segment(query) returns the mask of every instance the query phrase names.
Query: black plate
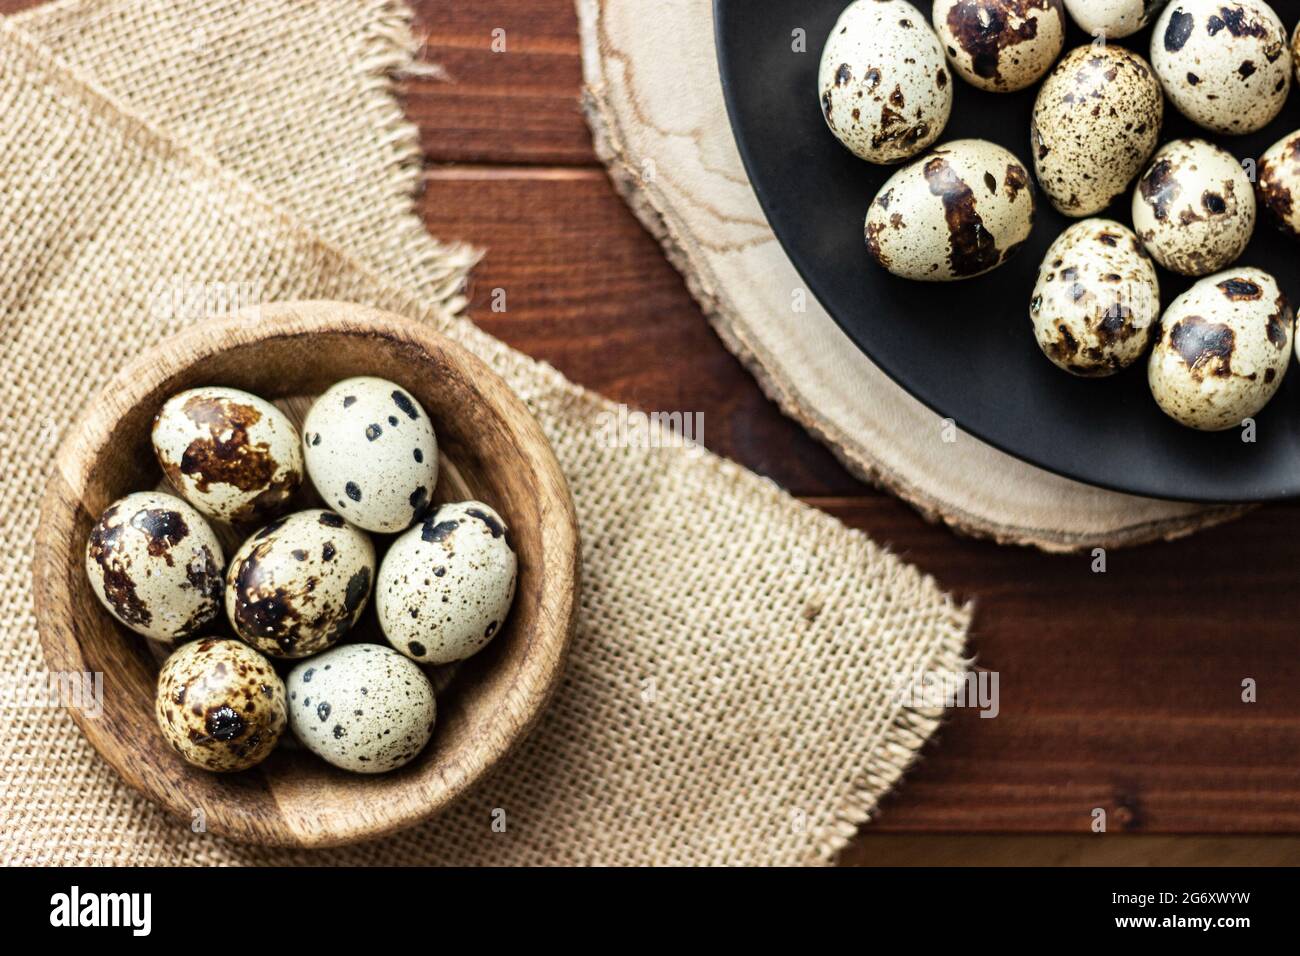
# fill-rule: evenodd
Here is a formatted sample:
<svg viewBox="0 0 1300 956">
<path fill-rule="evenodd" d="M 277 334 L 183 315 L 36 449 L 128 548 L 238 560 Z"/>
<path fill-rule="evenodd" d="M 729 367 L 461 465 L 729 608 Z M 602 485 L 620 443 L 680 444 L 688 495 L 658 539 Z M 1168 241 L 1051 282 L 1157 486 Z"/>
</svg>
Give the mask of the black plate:
<svg viewBox="0 0 1300 956">
<path fill-rule="evenodd" d="M 854 157 L 828 130 L 819 109 L 817 75 L 822 45 L 848 0 L 715 0 L 715 26 L 722 81 L 735 136 L 754 188 L 775 233 L 811 290 L 856 345 L 916 398 L 975 436 L 1025 461 L 1091 484 L 1145 496 L 1208 502 L 1256 501 L 1300 496 L 1300 370 L 1292 369 L 1271 404 L 1257 416 L 1257 441 L 1245 442 L 1239 429 L 1210 435 L 1183 428 L 1162 414 L 1148 391 L 1145 361 L 1108 380 L 1078 380 L 1053 366 L 1040 352 L 1033 335 L 1027 307 L 1047 247 L 1072 221 L 1053 210 L 1040 191 L 1035 233 L 1013 260 L 989 275 L 962 283 L 932 284 L 900 280 L 871 263 L 864 248 L 863 222 L 870 200 L 897 167 L 872 166 Z M 958 80 L 952 118 L 940 141 L 984 137 L 1008 148 L 1031 170 L 1028 132 L 1037 86 L 1018 94 L 985 94 Z M 1300 89 L 1295 89 L 1280 118 L 1259 134 L 1236 138 L 1216 136 L 1195 127 L 1167 102 L 1162 142 L 1185 136 L 1205 137 L 1242 157 L 1257 157 L 1300 124 Z M 1255 237 L 1239 264 L 1261 267 L 1275 276 L 1293 302 L 1300 301 L 1300 244 L 1277 231 L 1262 209 Z M 1193 282 L 1162 270 L 1159 277 L 1165 306 Z M 1272 4 L 1290 30 L 1300 16 L 1300 0 L 1283 0 Z M 1150 28 L 1119 43 L 1149 58 Z M 1129 196 L 1101 215 L 1130 225 Z M 1072 25 L 1066 50 L 1091 40 Z M 793 30 L 806 30 L 806 53 L 793 50 Z M 931 3 L 915 3 L 928 22 Z"/>
</svg>

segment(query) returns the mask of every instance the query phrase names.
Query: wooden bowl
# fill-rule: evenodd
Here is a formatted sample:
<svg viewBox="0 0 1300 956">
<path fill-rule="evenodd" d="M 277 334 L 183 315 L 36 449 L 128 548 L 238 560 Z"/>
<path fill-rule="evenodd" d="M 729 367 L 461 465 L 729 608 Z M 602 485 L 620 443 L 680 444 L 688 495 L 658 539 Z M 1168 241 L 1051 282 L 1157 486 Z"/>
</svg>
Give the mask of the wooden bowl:
<svg viewBox="0 0 1300 956">
<path fill-rule="evenodd" d="M 456 344 L 412 321 L 364 307 L 334 302 L 272 304 L 222 321 L 208 321 L 161 343 L 125 368 L 86 409 L 63 443 L 42 503 L 35 558 L 35 599 L 41 641 L 50 671 L 103 673 L 102 715 L 74 709 L 71 714 L 92 744 L 132 787 L 187 821 L 202 819 L 209 831 L 244 842 L 301 847 L 329 846 L 373 838 L 422 821 L 443 809 L 484 775 L 529 731 L 557 685 L 576 619 L 579 548 L 574 506 L 565 480 L 544 434 L 521 400 L 485 364 Z M 393 773 L 371 776 L 346 773 L 284 742 L 262 765 L 240 774 L 211 774 L 186 765 L 163 740 L 155 723 L 153 702 L 158 662 L 149 642 L 116 623 L 94 597 L 84 570 L 84 551 L 91 526 L 109 503 L 130 492 L 155 488 L 162 478 L 150 445 L 151 419 L 166 397 L 204 383 L 234 386 L 274 400 L 317 395 L 335 381 L 360 374 L 392 379 L 419 399 L 435 423 L 442 463 L 436 500 L 473 497 L 491 504 L 509 524 L 519 564 L 518 590 L 507 623 L 485 650 L 461 664 L 430 673 L 438 689 L 438 719 L 431 742 L 413 762 Z M 366 613 L 374 637 L 379 642 L 372 606 Z M 224 616 L 211 630 L 230 634 Z"/>
</svg>

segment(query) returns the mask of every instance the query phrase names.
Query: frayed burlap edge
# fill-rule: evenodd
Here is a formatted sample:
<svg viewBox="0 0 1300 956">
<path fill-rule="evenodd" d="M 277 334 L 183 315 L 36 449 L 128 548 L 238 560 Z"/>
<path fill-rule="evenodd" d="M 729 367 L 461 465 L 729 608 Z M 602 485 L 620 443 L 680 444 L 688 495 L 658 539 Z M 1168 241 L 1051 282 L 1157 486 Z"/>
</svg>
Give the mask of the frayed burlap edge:
<svg viewBox="0 0 1300 956">
<path fill-rule="evenodd" d="M 615 142 L 612 117 L 608 121 L 595 91 L 584 86 L 583 110 L 593 134 L 594 146 L 614 185 L 643 226 L 659 241 L 668 259 L 682 275 L 690 291 L 729 350 L 751 371 L 766 394 L 789 416 L 805 426 L 855 474 L 908 500 L 929 520 L 956 526 L 953 518 L 908 495 L 905 483 L 885 475 L 871 464 L 852 462 L 811 417 L 805 420 L 792 396 L 771 377 L 753 350 L 732 330 L 705 268 L 694 268 L 666 219 L 650 195 L 639 187 L 640 177 L 625 161 Z M 814 842 L 821 854 L 807 862 L 829 866 L 878 810 L 879 798 L 871 796 L 874 789 L 882 797 L 891 792 L 905 773 L 920 759 L 920 750 L 942 725 L 943 712 L 903 706 L 893 718 L 871 761 L 832 824 L 815 835 Z M 974 660 L 964 656 L 965 635 L 959 634 L 948 637 L 924 670 L 948 673 L 962 673 Z M 974 601 L 961 607 L 964 614 L 974 615 Z M 972 525 L 972 535 L 982 531 Z"/>
<path fill-rule="evenodd" d="M 485 251 L 460 241 L 444 241 L 427 232 L 415 204 L 424 189 L 425 165 L 418 126 L 408 119 L 401 106 L 401 84 L 411 80 L 438 80 L 446 77 L 440 66 L 419 60 L 419 45 L 413 31 L 416 16 L 404 0 L 357 0 L 370 27 L 362 39 L 363 55 L 351 64 L 359 78 L 367 101 L 358 111 L 377 118 L 377 130 L 388 153 L 387 172 L 381 183 L 384 193 L 375 219 L 382 217 L 390 232 L 393 249 L 402 257 L 407 273 L 418 278 L 418 289 L 453 314 L 462 313 L 468 304 L 466 293 L 469 272 L 481 261 Z M 94 28 L 97 15 L 110 15 L 120 0 L 53 0 L 7 18 L 16 26 L 48 40 Z"/>
<path fill-rule="evenodd" d="M 890 723 L 885 734 L 874 752 L 875 757 L 868 765 L 833 822 L 815 836 L 815 844 L 822 852 L 811 864 L 832 865 L 837 857 L 858 834 L 862 826 L 874 818 L 879 808 L 879 800 L 891 792 L 905 773 L 920 760 L 922 747 L 938 732 L 943 720 L 943 709 L 925 710 L 909 706 L 901 708 Z M 954 634 L 943 642 L 938 653 L 922 670 L 933 673 L 961 673 L 973 666 L 975 660 L 964 656 L 964 638 Z M 974 614 L 974 601 L 962 607 L 963 613 Z M 873 788 L 881 795 L 876 798 L 871 797 Z"/>
<path fill-rule="evenodd" d="M 871 760 L 861 774 L 832 823 L 810 835 L 814 851 L 805 862 L 812 865 L 830 865 L 877 809 L 880 800 L 915 762 L 926 741 L 941 725 L 943 711 L 901 706 L 889 721 Z M 296 218 L 281 211 L 254 188 L 203 151 L 177 142 L 165 131 L 131 109 L 92 78 L 52 56 L 54 63 L 64 71 L 63 82 L 70 86 L 80 85 L 116 111 L 115 121 L 137 134 L 159 141 L 169 152 L 187 154 L 197 166 L 281 223 L 286 230 L 295 232 L 343 263 L 370 277 L 377 285 L 390 291 L 396 299 L 408 299 L 409 292 L 380 272 L 301 226 Z M 950 617 L 950 632 L 940 640 L 938 651 L 920 665 L 925 670 L 960 672 L 971 662 L 962 656 L 974 604 L 960 604 L 945 594 L 943 602 Z M 445 308 L 429 315 L 439 325 L 459 325 L 460 335 L 505 364 L 528 360 L 470 324 L 467 319 L 457 317 Z M 552 385 L 564 385 L 577 400 L 613 407 L 609 400 L 568 380 L 546 363 L 534 362 L 540 377 Z M 397 67 L 374 74 L 390 84 L 411 58 L 384 51 L 388 63 Z M 742 467 L 724 459 L 714 461 L 716 477 L 733 481 L 746 473 Z M 939 589 L 932 576 L 900 561 L 899 568 L 921 587 Z M 383 0 L 380 5 L 397 15 L 397 21 L 409 22 L 400 0 Z M 400 46 L 409 40 L 391 20 L 385 33 Z M 404 215 L 415 216 L 410 195 L 404 201 Z M 815 513 L 812 507 L 794 502 L 795 508 Z M 419 234 L 426 244 L 433 240 L 421 229 Z M 853 535 L 866 538 L 861 531 L 850 531 Z"/>
<path fill-rule="evenodd" d="M 358 66 L 367 80 L 367 94 L 372 98 L 377 115 L 381 109 L 387 114 L 383 126 L 393 155 L 389 185 L 390 198 L 383 211 L 385 221 L 391 224 L 403 249 L 435 295 L 454 315 L 463 312 L 468 303 L 464 295 L 469 271 L 483 258 L 484 251 L 462 242 L 443 243 L 428 233 L 419 217 L 415 201 L 425 186 L 422 176 L 425 167 L 418 126 L 408 120 L 400 105 L 399 81 L 409 78 L 435 78 L 441 74 L 436 67 L 416 61 L 418 50 L 412 30 L 415 16 L 404 0 L 371 0 L 376 6 L 373 31 L 368 37 L 371 55 Z"/>
<path fill-rule="evenodd" d="M 782 413 L 798 423 L 827 448 L 856 477 L 905 501 L 929 522 L 973 538 L 989 539 L 1000 545 L 1031 546 L 1048 553 L 1069 554 L 1097 547 L 1120 548 L 1176 540 L 1244 515 L 1256 506 L 1216 505 L 1189 517 L 1140 523 L 1102 534 L 1070 534 L 1052 530 L 995 523 L 932 497 L 878 461 L 862 455 L 816 409 L 802 399 L 797 384 L 783 378 L 764 349 L 745 335 L 743 322 L 737 321 L 707 264 L 691 254 L 672 224 L 665 198 L 640 176 L 634 162 L 629 162 L 615 111 L 608 106 L 605 85 L 591 82 L 590 74 L 583 88 L 582 108 L 598 155 L 616 189 L 645 229 L 657 240 L 727 349 L 736 356 Z M 584 62 L 600 57 L 596 24 L 585 15 L 584 0 L 577 0 Z"/>
</svg>

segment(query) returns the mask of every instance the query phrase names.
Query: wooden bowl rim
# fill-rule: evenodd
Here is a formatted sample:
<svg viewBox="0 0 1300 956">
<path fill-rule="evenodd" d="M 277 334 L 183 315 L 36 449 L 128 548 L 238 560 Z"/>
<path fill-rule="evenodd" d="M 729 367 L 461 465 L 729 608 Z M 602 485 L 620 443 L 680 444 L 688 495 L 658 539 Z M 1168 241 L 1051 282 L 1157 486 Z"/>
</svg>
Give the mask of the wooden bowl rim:
<svg viewBox="0 0 1300 956">
<path fill-rule="evenodd" d="M 165 338 L 122 368 L 81 410 L 61 442 L 41 500 L 32 568 L 38 633 L 46 662 L 79 662 L 62 670 L 87 670 L 74 623 L 54 595 L 67 592 L 57 584 L 65 563 L 54 560 L 51 542 L 66 538 L 76 518 L 76 504 L 85 493 L 87 475 L 70 463 L 98 461 L 117 424 L 96 399 L 112 390 L 119 397 L 118 405 L 136 406 L 162 380 L 220 352 L 273 339 L 301 338 L 323 333 L 384 338 L 441 359 L 463 371 L 468 384 L 494 380 L 501 386 L 492 394 L 499 416 L 522 440 L 515 445 L 545 481 L 539 483 L 539 494 L 546 495 L 538 510 L 554 519 L 542 541 L 543 581 L 570 580 L 572 587 L 547 588 L 539 597 L 537 619 L 554 625 L 536 629 L 550 635 L 551 646 L 532 649 L 510 688 L 522 692 L 520 707 L 501 708 L 492 718 L 493 736 L 506 741 L 505 746 L 465 748 L 463 779 L 434 796 L 426 806 L 407 810 L 387 808 L 374 821 L 348 824 L 345 814 L 322 811 L 319 831 L 305 832 L 282 826 L 278 834 L 239 825 L 240 817 L 208 822 L 210 832 L 245 843 L 302 848 L 337 846 L 378 838 L 430 819 L 469 790 L 513 750 L 533 728 L 561 680 L 576 625 L 580 576 L 580 546 L 576 511 L 567 482 L 548 439 L 522 399 L 487 364 L 458 343 L 416 321 L 364 305 L 330 300 L 309 300 L 262 304 L 219 319 L 206 320 Z M 131 750 L 102 720 L 90 719 L 78 708 L 67 707 L 75 723 L 103 759 L 135 790 L 178 817 L 188 819 L 191 811 L 136 772 L 128 758 Z"/>
</svg>

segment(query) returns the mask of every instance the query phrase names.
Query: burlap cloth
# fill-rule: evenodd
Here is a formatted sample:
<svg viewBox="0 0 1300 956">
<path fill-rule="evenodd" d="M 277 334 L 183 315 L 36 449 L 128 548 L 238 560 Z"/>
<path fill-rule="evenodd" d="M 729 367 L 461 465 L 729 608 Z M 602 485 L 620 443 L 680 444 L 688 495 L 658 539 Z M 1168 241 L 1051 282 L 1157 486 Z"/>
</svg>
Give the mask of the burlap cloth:
<svg viewBox="0 0 1300 956">
<path fill-rule="evenodd" d="M 60 710 L 15 706 L 6 693 L 0 747 L 0 854 L 6 863 L 823 863 L 829 861 L 902 773 L 941 715 L 900 705 L 893 680 L 921 669 L 959 669 L 969 616 L 928 579 L 871 542 L 737 466 L 707 454 L 608 447 L 598 417 L 612 406 L 455 317 L 460 279 L 474 255 L 426 238 L 409 202 L 416 174 L 416 139 L 390 94 L 387 75 L 406 64 L 411 45 L 405 9 L 390 0 L 207 0 L 73 0 L 0 23 L 0 380 L 5 418 L 0 444 L 0 669 L 8 689 L 39 678 L 42 666 L 30 592 L 30 562 L 37 503 L 60 434 L 105 378 L 138 350 L 200 316 L 168 289 L 253 290 L 262 299 L 334 298 L 368 303 L 427 321 L 481 355 L 525 398 L 545 429 L 571 482 L 584 540 L 585 577 L 579 628 L 565 681 L 536 732 L 472 795 L 436 821 L 380 842 L 309 854 L 237 846 L 174 821 L 123 785 Z M 507 832 L 492 832 L 494 808 L 506 810 Z"/>
<path fill-rule="evenodd" d="M 857 350 L 810 294 L 803 312 L 791 307 L 804 284 L 764 218 L 732 136 L 719 79 L 710 0 L 578 0 L 587 112 L 601 158 L 635 213 L 664 246 L 727 347 L 741 359 L 780 408 L 823 441 L 854 473 L 903 497 L 928 517 L 965 533 L 1056 551 L 1122 546 L 1183 535 L 1243 513 L 1242 507 L 1207 507 L 1117 494 L 1070 481 L 1019 461 L 961 431 L 953 443 L 943 442 L 941 418 L 898 386 Z M 799 27 L 798 4 L 791 4 L 790 28 Z"/>
</svg>

